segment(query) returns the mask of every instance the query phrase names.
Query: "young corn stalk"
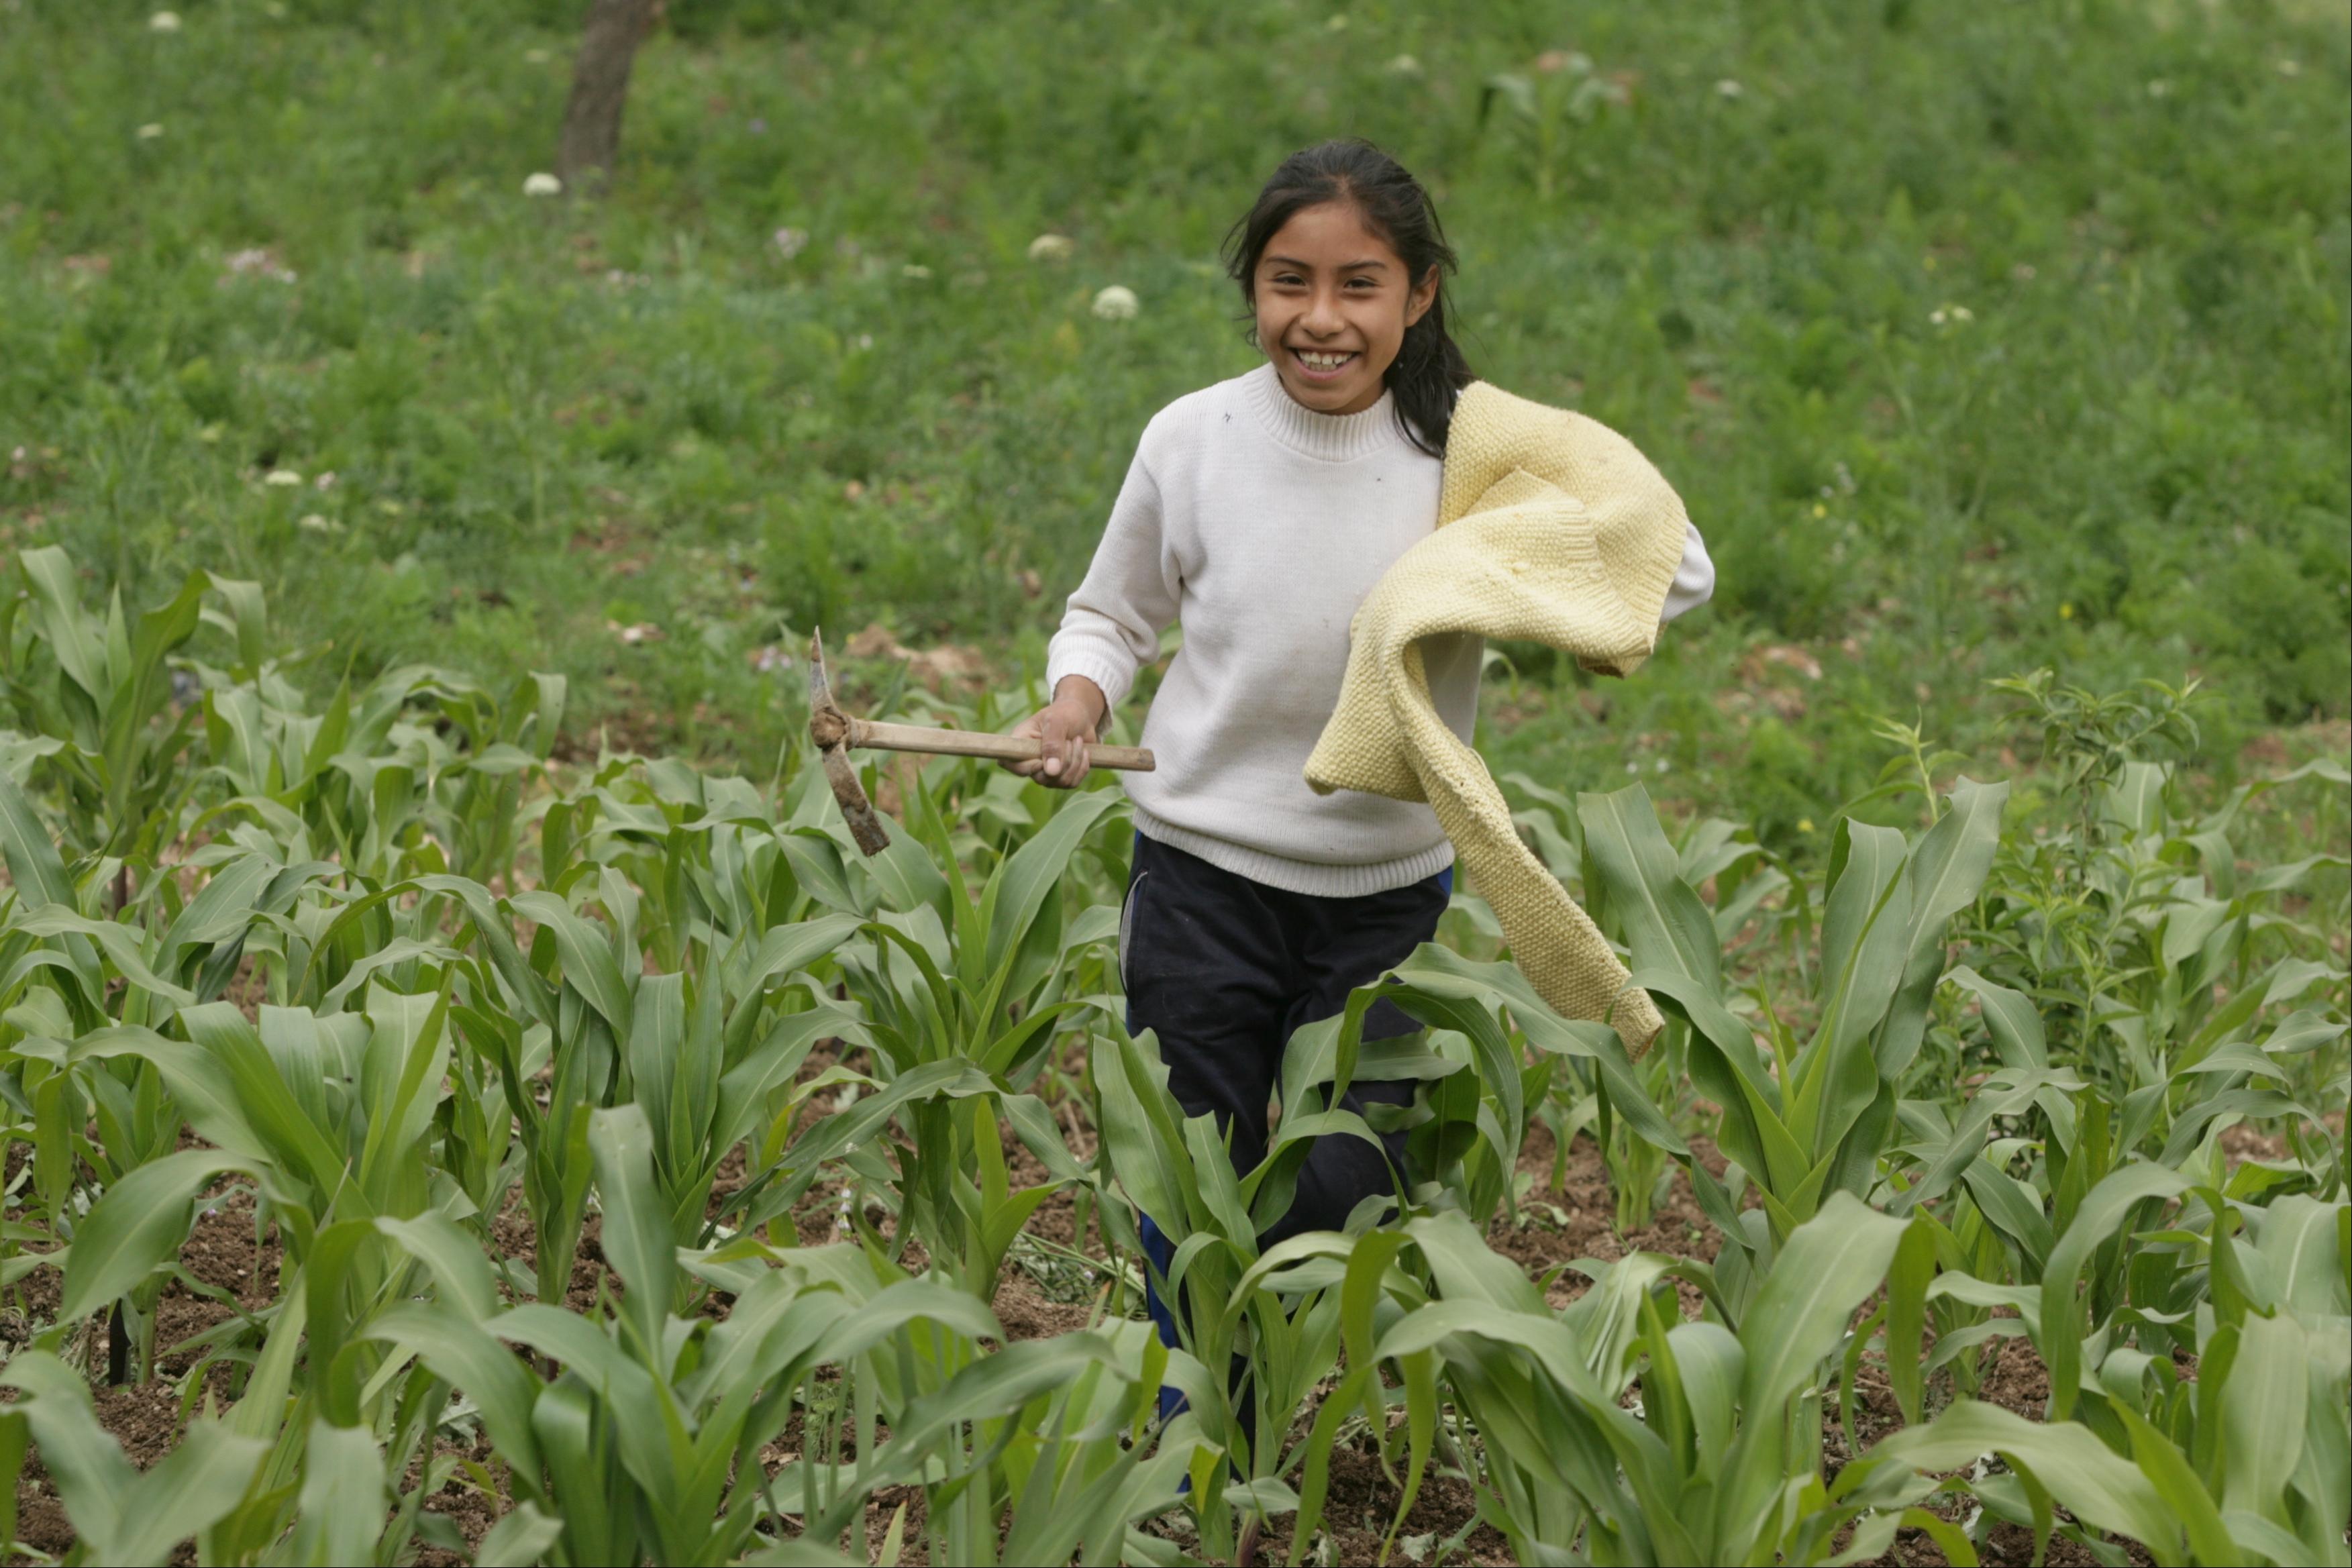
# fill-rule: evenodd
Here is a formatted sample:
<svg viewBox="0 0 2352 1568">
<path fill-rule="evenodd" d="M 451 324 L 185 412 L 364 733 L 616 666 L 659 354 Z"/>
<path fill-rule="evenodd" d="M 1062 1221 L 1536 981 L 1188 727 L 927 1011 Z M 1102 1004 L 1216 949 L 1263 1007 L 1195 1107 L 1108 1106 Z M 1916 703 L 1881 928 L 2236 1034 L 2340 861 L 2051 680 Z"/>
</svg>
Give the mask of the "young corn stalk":
<svg viewBox="0 0 2352 1568">
<path fill-rule="evenodd" d="M 1836 830 L 1809 1003 L 1817 1021 L 1801 1040 L 1762 996 L 1770 1054 L 1759 1050 L 1751 1029 L 1728 1009 L 1715 921 L 1685 881 L 1641 788 L 1580 798 L 1589 876 L 1602 885 L 1633 951 L 1633 978 L 1688 1026 L 1688 1071 L 1702 1093 L 1723 1108 L 1717 1142 L 1758 1187 L 1763 1207 L 1742 1214 L 1727 1189 L 1694 1161 L 1685 1166 L 1698 1197 L 1726 1238 L 1726 1295 L 1737 1304 L 1771 1266 L 1776 1248 L 1834 1191 L 1867 1196 L 1881 1182 L 1880 1159 L 1896 1132 L 1899 1089 L 1923 1039 L 1931 999 L 1945 973 L 1945 930 L 1953 915 L 1972 902 L 1990 866 L 2007 787 L 1960 780 L 1934 825 L 1911 842 L 1897 831 L 1842 819 Z"/>
</svg>

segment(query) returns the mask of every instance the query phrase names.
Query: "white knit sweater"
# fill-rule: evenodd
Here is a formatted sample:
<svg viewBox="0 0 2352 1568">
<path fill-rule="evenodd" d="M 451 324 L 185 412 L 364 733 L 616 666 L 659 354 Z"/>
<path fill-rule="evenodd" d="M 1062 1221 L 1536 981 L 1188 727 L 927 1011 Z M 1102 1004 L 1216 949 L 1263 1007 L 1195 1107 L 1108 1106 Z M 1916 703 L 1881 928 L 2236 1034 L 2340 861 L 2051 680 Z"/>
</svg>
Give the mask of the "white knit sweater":
<svg viewBox="0 0 2352 1568">
<path fill-rule="evenodd" d="M 1175 401 L 1149 423 L 1087 574 L 1073 596 L 1048 653 L 1048 687 L 1072 674 L 1090 678 L 1115 706 L 1158 653 L 1160 631 L 1180 622 L 1185 637 L 1149 710 L 1141 742 L 1156 753 L 1157 771 L 1123 775 L 1140 831 L 1231 872 L 1289 892 L 1349 897 L 1411 884 L 1451 864 L 1454 853 L 1431 808 L 1349 790 L 1319 797 L 1305 784 L 1303 768 L 1339 696 L 1354 612 L 1391 563 L 1435 528 L 1442 465 L 1405 439 L 1388 397 L 1357 415 L 1323 415 L 1295 402 L 1269 364 Z M 1465 743 L 1473 737 L 1482 644 L 1475 637 L 1424 646 L 1424 664 L 1437 711 Z M 1710 597 L 1714 571 L 1695 527 L 1663 613 L 1668 621 Z"/>
</svg>

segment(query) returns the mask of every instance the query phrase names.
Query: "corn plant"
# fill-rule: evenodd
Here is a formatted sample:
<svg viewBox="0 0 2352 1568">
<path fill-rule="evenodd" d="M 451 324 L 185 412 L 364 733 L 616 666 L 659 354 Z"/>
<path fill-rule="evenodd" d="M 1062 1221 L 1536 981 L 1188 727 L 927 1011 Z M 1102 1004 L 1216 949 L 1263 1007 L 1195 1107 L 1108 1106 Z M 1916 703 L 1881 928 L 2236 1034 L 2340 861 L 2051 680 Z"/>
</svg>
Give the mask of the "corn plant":
<svg viewBox="0 0 2352 1568">
<path fill-rule="evenodd" d="M 1685 881 L 1640 788 L 1580 798 L 1586 860 L 1633 951 L 1633 977 L 1686 1026 L 1689 1072 L 1702 1092 L 1723 1108 L 1717 1141 L 1759 1191 L 1763 1207 L 1744 1216 L 1702 1166 L 1687 1166 L 1695 1188 L 1727 1239 L 1727 1295 L 1743 1299 L 1747 1279 L 1769 1268 L 1774 1249 L 1836 1190 L 1866 1196 L 1881 1180 L 1880 1158 L 1896 1131 L 1900 1087 L 1924 1037 L 1931 999 L 1944 974 L 1946 925 L 1971 902 L 1990 866 L 2007 787 L 1961 779 L 1934 824 L 1911 843 L 1899 832 L 1843 818 L 1836 831 L 1822 911 L 1819 954 L 1803 1002 L 1815 1021 L 1802 1040 L 1766 993 L 1758 995 L 1769 1048 L 1759 1051 L 1752 1030 L 1727 1008 L 1714 919 Z"/>
<path fill-rule="evenodd" d="M 0 1372 L 0 1385 L 14 1389 L 19 1397 L 0 1418 L 0 1544 L 16 1542 L 17 1489 L 28 1441 L 38 1442 L 42 1458 L 79 1533 L 83 1562 L 161 1565 L 183 1538 L 209 1525 L 235 1507 L 244 1486 L 263 1458 L 266 1444 L 217 1427 L 195 1432 L 146 1472 L 138 1471 L 97 1421 L 87 1381 L 47 1351 L 27 1350 L 16 1354 Z"/>
<path fill-rule="evenodd" d="M 834 1542 L 879 1487 L 924 1482 L 935 1548 L 942 1560 L 995 1562 L 1003 1511 L 1013 1508 L 1013 1542 L 1058 1561 L 1084 1546 L 1087 1562 L 1117 1560 L 1130 1521 L 1170 1505 L 1194 1457 L 1188 1448 L 1100 1444 L 1106 1427 L 1141 1439 L 1157 1382 L 1138 1380 L 1117 1345 L 1143 1354 L 1145 1374 L 1157 1379 L 1139 1328 L 1117 1342 L 1086 1333 L 984 1355 L 979 1342 L 1003 1336 L 985 1309 L 959 1289 L 907 1277 L 854 1246 L 779 1254 L 749 1240 L 692 1258 L 688 1264 L 736 1294 L 725 1322 L 680 1319 L 671 1309 L 679 1260 L 655 1169 L 656 1133 L 636 1106 L 593 1113 L 591 1134 L 607 1252 L 627 1289 L 620 1306 L 583 1317 L 549 1303 L 491 1312 L 488 1274 L 476 1255 L 451 1259 L 438 1303 L 386 1312 L 370 1332 L 469 1388 L 520 1495 L 561 1525 L 546 1546 L 556 1562 L 730 1562 L 790 1515 L 808 1543 Z M 818 1410 L 845 1407 L 819 1395 L 824 1368 L 856 1386 L 853 1441 L 813 1448 L 772 1479 L 757 1458 L 799 1406 L 809 1413 L 803 1441 L 815 1441 Z M 561 1369 L 547 1379 L 503 1350 L 501 1342 L 528 1345 Z"/>
<path fill-rule="evenodd" d="M 1889 1313 L 1916 1322 L 1925 1279 L 1901 1260 L 1926 1249 L 1925 1233 L 1837 1193 L 1783 1244 L 1784 1263 L 1760 1285 L 1736 1334 L 1717 1319 L 1684 1323 L 1664 1281 L 1675 1270 L 1712 1286 L 1706 1271 L 1643 1253 L 1602 1268 L 1590 1291 L 1556 1313 L 1525 1276 L 1492 1255 L 1458 1215 L 1414 1218 L 1367 1268 L 1349 1267 L 1349 1373 L 1325 1412 L 1378 1396 L 1377 1367 L 1393 1364 L 1407 1403 L 1410 1477 L 1397 1518 L 1404 1518 L 1450 1404 L 1459 1424 L 1455 1441 L 1477 1443 L 1480 1511 L 1525 1562 L 1732 1563 L 1825 1556 L 1836 1533 L 1873 1510 L 1917 1524 L 1934 1517 L 1911 1508 L 1934 1484 L 1822 1486 L 1817 1477 L 1822 1392 L 1834 1379 L 1853 1309 L 1886 1281 Z M 1381 1274 L 1379 1259 L 1406 1245 L 1419 1255 L 1429 1285 Z M 1638 1378 L 1642 1398 L 1631 1410 L 1622 1396 Z M 1385 1324 L 1374 1309 L 1384 1292 L 1393 1311 Z M 1320 1509 L 1320 1478 L 1307 1483 L 1312 1509 Z"/>
<path fill-rule="evenodd" d="M 1644 1096 L 1613 1030 L 1559 1019 L 1509 965 L 1474 963 L 1425 945 L 1381 985 L 1357 989 L 1341 1016 L 1300 1028 L 1286 1051 L 1280 1088 L 1285 1112 L 1258 1167 L 1236 1174 L 1210 1117 L 1185 1118 L 1171 1094 L 1149 1035 L 1135 1040 L 1118 1030 L 1094 1057 L 1105 1159 L 1121 1187 L 1175 1244 L 1161 1290 L 1177 1302 L 1179 1332 L 1192 1364 L 1234 1373 L 1180 1382 L 1207 1436 L 1232 1455 L 1237 1481 L 1224 1495 L 1245 1522 L 1295 1504 L 1287 1477 L 1329 1447 L 1328 1430 L 1292 1445 L 1288 1427 L 1338 1354 L 1341 1332 L 1340 1271 L 1352 1248 L 1389 1248 L 1393 1231 L 1339 1239 L 1302 1235 L 1262 1249 L 1261 1239 L 1290 1207 L 1298 1169 L 1318 1136 L 1375 1137 L 1372 1128 L 1339 1101 L 1357 1079 L 1412 1080 L 1423 1085 L 1409 1147 L 1411 1198 L 1483 1221 L 1511 1198 L 1510 1175 L 1525 1124 L 1526 1089 L 1561 1057 L 1589 1061 L 1641 1107 L 1633 1118 L 1646 1135 L 1681 1149 L 1681 1142 Z M 1430 1028 L 1427 1035 L 1366 1043 L 1360 1038 L 1363 1015 L 1378 1001 L 1389 998 Z M 1204 1542 L 1221 1552 L 1233 1541 L 1227 1511 L 1207 1505 L 1199 1510 Z M 1349 1229 L 1377 1222 L 1384 1200 L 1368 1199 Z M 1543 1060 L 1524 1065 L 1530 1045 Z"/>
<path fill-rule="evenodd" d="M 1115 935 L 1115 910 L 1097 906 L 1066 928 L 1058 883 L 1085 835 L 1112 805 L 1099 790 L 1070 800 L 1036 833 L 1003 858 L 975 894 L 951 852 L 942 820 L 918 808 L 919 837 L 902 834 L 866 866 L 878 897 L 852 941 L 835 953 L 849 993 L 864 1009 L 878 1093 L 859 1109 L 876 1126 L 886 1105 L 906 1129 L 894 1176 L 885 1177 L 900 1221 L 898 1239 L 919 1233 L 982 1298 L 991 1297 L 1005 1249 L 1037 1205 L 1076 1172 L 1043 1103 L 1013 1086 L 1034 1079 L 1057 1020 L 1094 1010 L 1090 1000 L 1064 994 L 1073 954 Z M 998 1108 L 1056 1179 L 1016 1193 L 1009 1188 L 995 1125 Z M 831 1148 L 858 1141 L 844 1132 Z"/>
<path fill-rule="evenodd" d="M 2126 1536 L 2142 1543 L 2158 1562 L 2342 1563 L 2347 1561 L 2343 1522 L 2352 1511 L 2352 1423 L 2346 1415 L 2352 1356 L 2347 1356 L 2341 1243 L 2343 1208 L 2294 1198 L 2267 1218 L 2260 1249 L 2240 1255 L 2236 1283 L 2224 1284 L 2228 1263 L 2215 1266 L 2217 1305 L 2200 1345 L 2197 1378 L 2180 1378 L 2170 1357 L 2116 1346 L 2105 1353 L 2095 1381 L 2086 1375 L 2076 1401 L 2085 1421 L 2032 1422 L 2000 1408 L 1962 1400 L 1928 1425 L 1892 1437 L 1872 1452 L 1874 1460 L 1926 1470 L 1952 1469 L 1996 1453 L 2009 1471 L 1973 1481 L 1987 1511 L 2034 1529 L 2037 1557 L 2055 1529 L 2098 1552 L 2084 1527 Z M 2073 1520 L 2061 1527 L 2054 1514 L 2062 1506 Z"/>
<path fill-rule="evenodd" d="M 1805 884 L 1731 821 L 1702 817 L 1686 825 L 1673 846 L 1675 873 L 1686 886 L 1713 895 L 1708 914 L 1719 948 L 1768 949 L 1773 936 L 1784 932 L 1792 939 L 1810 924 L 1811 907 Z M 1551 1127 L 1558 1145 L 1552 1186 L 1558 1187 L 1574 1134 L 1590 1127 L 1600 1148 L 1614 1196 L 1617 1224 L 1624 1231 L 1646 1228 L 1673 1166 L 1665 1147 L 1636 1129 L 1622 1113 L 1629 1101 L 1622 1083 L 1612 1089 L 1587 1067 L 1570 1062 L 1555 1079 L 1553 1103 L 1538 1106 L 1536 1113 Z M 1584 818 L 1570 797 L 1516 772 L 1507 780 L 1535 803 L 1513 815 L 1523 836 L 1564 884 L 1581 886 L 1589 910 L 1604 931 L 1622 943 L 1628 936 L 1605 879 L 1588 875 Z M 1641 1092 L 1671 1121 L 1682 1120 L 1686 1092 L 1686 1030 L 1671 1030 L 1639 1071 Z"/>
<path fill-rule="evenodd" d="M 64 841 L 75 856 L 146 862 L 171 834 L 177 808 L 195 786 L 197 775 L 180 762 L 196 712 L 184 706 L 167 725 L 155 726 L 174 695 L 168 659 L 193 637 L 205 616 L 205 597 L 216 591 L 230 608 L 222 619 L 236 637 L 240 658 L 257 663 L 268 639 L 257 586 L 194 572 L 169 603 L 132 618 L 116 591 L 102 617 L 82 608 L 73 562 L 63 549 L 46 546 L 19 554 L 17 590 L 0 598 L 0 685 L 19 726 L 40 742 L 35 748 L 65 808 Z"/>
</svg>

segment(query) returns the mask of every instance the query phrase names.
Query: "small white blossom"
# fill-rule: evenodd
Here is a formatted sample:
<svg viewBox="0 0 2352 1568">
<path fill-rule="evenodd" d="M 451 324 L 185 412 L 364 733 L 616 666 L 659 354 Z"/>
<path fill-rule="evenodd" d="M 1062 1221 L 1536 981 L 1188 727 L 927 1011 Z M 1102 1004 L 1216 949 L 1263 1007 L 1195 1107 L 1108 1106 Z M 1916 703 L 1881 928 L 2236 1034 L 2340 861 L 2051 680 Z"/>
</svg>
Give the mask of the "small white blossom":
<svg viewBox="0 0 2352 1568">
<path fill-rule="evenodd" d="M 810 237 L 804 230 L 787 226 L 779 228 L 772 234 L 772 242 L 783 259 L 790 260 L 797 256 L 807 246 Z"/>
<path fill-rule="evenodd" d="M 335 471 L 326 471 L 317 476 L 312 482 L 315 489 L 322 492 L 331 489 L 337 482 L 339 476 Z"/>
<path fill-rule="evenodd" d="M 2153 99 L 2163 99 L 2170 96 L 2173 89 L 2171 82 L 2164 78 L 2156 78 L 2148 81 L 2146 85 L 2147 95 Z"/>
<path fill-rule="evenodd" d="M 1047 233 L 1037 235 L 1027 247 L 1027 256 L 1032 261 L 1056 262 L 1066 260 L 1074 252 L 1075 243 L 1067 236 L 1053 233 Z"/>
<path fill-rule="evenodd" d="M 1937 308 L 1930 313 L 1931 323 L 1938 327 L 1966 323 L 1973 320 L 1973 312 L 1965 306 L 1948 303 Z"/>
<path fill-rule="evenodd" d="M 285 468 L 274 468 L 264 476 L 265 485 L 280 487 L 299 486 L 302 482 L 302 476 L 299 472 Z"/>
<path fill-rule="evenodd" d="M 135 133 L 138 139 L 143 141 L 152 141 L 162 137 L 164 133 L 164 128 L 161 123 L 150 122 L 138 127 Z"/>
<path fill-rule="evenodd" d="M 1091 308 L 1094 316 L 1104 320 L 1124 320 L 1135 319 L 1139 309 L 1139 299 L 1132 290 L 1123 286 L 1112 285 L 1102 289 L 1095 296 Z"/>
<path fill-rule="evenodd" d="M 258 276 L 273 281 L 290 284 L 297 280 L 297 273 L 284 266 L 271 251 L 265 247 L 250 247 L 231 253 L 223 258 L 223 265 L 231 276 Z"/>
<path fill-rule="evenodd" d="M 151 31 L 168 34 L 180 32 L 182 26 L 182 19 L 174 11 L 163 10 L 152 14 L 148 25 Z"/>
<path fill-rule="evenodd" d="M 2275 68 L 2282 77 L 2292 78 L 2300 76 L 2303 68 L 2298 60 L 2289 57 L 2282 57 L 2275 62 Z"/>
<path fill-rule="evenodd" d="M 1721 78 L 1715 83 L 1715 91 L 1723 98 L 1735 99 L 1744 96 L 1746 89 L 1738 80 L 1731 78 Z"/>
<path fill-rule="evenodd" d="M 305 515 L 299 519 L 298 526 L 306 530 L 324 534 L 339 533 L 344 531 L 342 524 L 316 512 Z"/>
<path fill-rule="evenodd" d="M 1407 78 L 1420 78 L 1423 73 L 1423 68 L 1417 57 L 1408 53 L 1397 55 L 1388 61 L 1383 68 L 1388 75 Z"/>
<path fill-rule="evenodd" d="M 900 271 L 905 278 L 919 280 L 928 279 L 932 277 L 932 269 L 927 266 L 917 264 L 906 264 Z"/>
<path fill-rule="evenodd" d="M 551 52 L 543 47 L 535 47 L 525 50 L 524 57 L 527 63 L 537 64 L 545 64 L 551 57 Z"/>
<path fill-rule="evenodd" d="M 523 193 L 528 197 L 553 196 L 561 193 L 563 188 L 561 180 L 551 172 L 533 172 L 528 176 L 523 183 Z"/>
</svg>

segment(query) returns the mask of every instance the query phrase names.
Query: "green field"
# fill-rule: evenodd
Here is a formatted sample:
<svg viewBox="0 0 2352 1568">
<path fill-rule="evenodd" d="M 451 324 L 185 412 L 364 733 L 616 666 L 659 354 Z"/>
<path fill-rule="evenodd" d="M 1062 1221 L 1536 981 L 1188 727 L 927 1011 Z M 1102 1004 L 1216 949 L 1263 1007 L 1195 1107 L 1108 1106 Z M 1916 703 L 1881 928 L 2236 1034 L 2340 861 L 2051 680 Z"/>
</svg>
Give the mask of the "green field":
<svg viewBox="0 0 2352 1568">
<path fill-rule="evenodd" d="M 1005 673 L 1034 672 L 1146 418 L 1172 397 L 1251 363 L 1215 247 L 1282 152 L 1342 129 L 1379 139 L 1430 181 L 1465 260 L 1454 306 L 1479 371 L 1520 393 L 1572 403 L 1631 434 L 1682 490 L 1719 564 L 1718 595 L 1596 725 L 1533 651 L 1492 747 L 1552 778 L 1593 782 L 1635 753 L 1669 761 L 1677 799 L 1736 792 L 1776 841 L 1859 791 L 1877 765 L 1856 716 L 1900 718 L 1975 755 L 2000 738 L 1983 682 L 2047 664 L 2089 684 L 2202 675 L 2221 768 L 2257 729 L 2343 716 L 2352 700 L 2352 228 L 2348 29 L 2331 5 L 1483 6 L 1471 31 L 1446 6 L 828 5 L 682 0 L 638 62 L 616 190 L 601 204 L 524 198 L 523 179 L 550 162 L 575 26 L 571 4 L 198 5 L 177 34 L 148 31 L 144 6 L 28 3 L 9 13 L 0 63 L 0 525 L 13 543 L 59 541 L 101 578 L 152 598 L 194 563 L 265 582 L 321 685 L 409 660 L 572 675 L 579 709 L 642 746 L 768 760 L 795 706 L 753 660 L 789 632 L 885 622 L 908 644 L 975 643 Z M 1087 302 L 1113 281 L 1139 293 L 1137 320 L 1097 322 Z M 1032 264 L 1027 244 L 1049 230 L 1076 242 L 1066 265 Z M 1793 643 L 1821 667 L 1816 682 L 1751 654 Z"/>
<path fill-rule="evenodd" d="M 575 0 L 192 0 L 162 26 L 147 5 L 0 0 L 0 1563 L 2352 1563 L 2352 22 L 2339 3 L 1395 5 L 676 0 L 637 61 L 621 164 L 604 196 L 525 194 L 551 158 L 581 18 Z M 1539 646 L 1495 648 L 1478 737 L 1531 850 L 1591 914 L 1670 1020 L 1646 1055 L 1534 997 L 1474 885 L 1381 989 L 1425 1028 L 1365 1045 L 1360 1012 L 1297 1031 L 1267 1161 L 1238 1174 L 1125 1022 L 1117 942 L 1131 835 L 1115 782 L 1053 792 L 972 761 L 867 768 L 892 843 L 861 855 L 812 759 L 798 654 L 821 622 L 855 706 L 1002 729 L 1034 706 L 1045 644 L 1151 413 L 1253 362 L 1216 247 L 1280 155 L 1339 131 L 1377 138 L 1430 182 L 1464 264 L 1452 308 L 1481 373 L 1623 430 L 1680 488 L 1717 562 L 1718 591 L 1630 682 L 1596 682 Z M 1365 1134 L 1332 1083 L 1416 1081 L 1399 1211 L 1262 1249 L 1310 1136 Z M 1144 1321 L 1140 1214 L 1179 1243 L 1175 1348 Z M 1108 284 L 1139 297 L 1133 320 L 1091 314 Z"/>
</svg>

